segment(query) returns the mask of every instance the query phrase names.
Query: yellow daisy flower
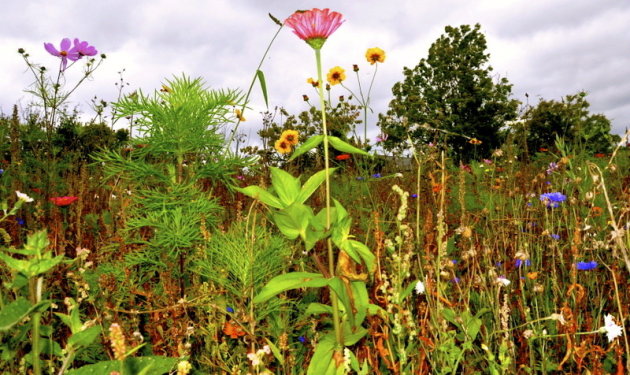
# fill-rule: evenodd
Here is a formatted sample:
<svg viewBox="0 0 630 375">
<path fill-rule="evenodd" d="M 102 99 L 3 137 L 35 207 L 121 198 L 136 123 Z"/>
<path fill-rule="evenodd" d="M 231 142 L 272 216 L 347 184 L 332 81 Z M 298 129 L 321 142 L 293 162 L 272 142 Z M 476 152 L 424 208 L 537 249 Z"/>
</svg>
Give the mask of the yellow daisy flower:
<svg viewBox="0 0 630 375">
<path fill-rule="evenodd" d="M 313 87 L 317 87 L 319 86 L 319 82 L 318 81 L 313 79 L 314 78 L 308 78 L 307 81 L 307 83 L 311 84 Z"/>
<path fill-rule="evenodd" d="M 296 145 L 299 141 L 299 132 L 294 130 L 285 130 L 282 134 L 279 140 L 283 140 L 287 142 L 291 145 Z"/>
<path fill-rule="evenodd" d="M 385 52 L 381 49 L 377 47 L 374 47 L 367 50 L 365 55 L 368 62 L 372 65 L 373 65 L 378 62 L 383 63 L 384 62 L 386 57 Z"/>
<path fill-rule="evenodd" d="M 274 147 L 278 153 L 282 154 L 286 154 L 291 152 L 292 150 L 291 144 L 286 140 L 282 138 L 279 138 L 275 143 Z"/>
<path fill-rule="evenodd" d="M 327 75 L 327 80 L 330 84 L 331 85 L 335 85 L 340 83 L 346 79 L 345 70 L 342 68 L 338 66 L 331 68 Z"/>
</svg>

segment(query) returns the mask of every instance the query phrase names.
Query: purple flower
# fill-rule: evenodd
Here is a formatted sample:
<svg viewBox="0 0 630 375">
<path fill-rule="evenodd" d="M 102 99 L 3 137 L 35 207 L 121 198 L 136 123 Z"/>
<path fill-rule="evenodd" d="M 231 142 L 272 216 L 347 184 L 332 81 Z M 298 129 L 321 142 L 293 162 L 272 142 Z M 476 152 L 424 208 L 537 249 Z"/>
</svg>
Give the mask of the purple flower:
<svg viewBox="0 0 630 375">
<path fill-rule="evenodd" d="M 592 270 L 596 268 L 598 265 L 599 264 L 595 261 L 591 261 L 587 262 L 577 262 L 576 265 L 577 270 L 586 271 Z"/>
<path fill-rule="evenodd" d="M 552 234 L 550 235 L 554 240 L 558 240 L 560 239 L 560 235 L 556 234 Z"/>
<path fill-rule="evenodd" d="M 559 207 L 560 202 L 561 202 L 565 201 L 567 197 L 561 193 L 559 192 L 552 192 L 554 193 L 549 193 L 541 194 L 540 196 L 540 200 L 547 206 L 545 207 L 550 207 L 554 208 Z"/>
<path fill-rule="evenodd" d="M 385 142 L 388 138 L 388 134 L 385 134 L 383 133 L 381 134 L 375 138 L 376 143 L 380 143 Z"/>
<path fill-rule="evenodd" d="M 419 196 L 416 194 L 411 194 L 410 197 L 412 198 L 416 198 Z"/>
<path fill-rule="evenodd" d="M 381 178 L 381 174 L 380 173 L 376 173 L 371 176 L 374 178 Z"/>
<path fill-rule="evenodd" d="M 304 336 L 299 336 L 298 339 L 301 343 L 306 343 L 307 340 L 306 339 Z"/>
<path fill-rule="evenodd" d="M 558 167 L 557 163 L 553 162 L 552 161 L 549 165 L 548 170 L 547 168 L 546 172 L 548 175 L 551 174 L 558 169 Z"/>
<path fill-rule="evenodd" d="M 74 48 L 78 53 L 80 58 L 83 56 L 93 56 L 97 54 L 97 51 L 94 46 L 90 46 L 87 41 L 81 41 L 77 38 L 75 38 L 74 41 Z"/>
<path fill-rule="evenodd" d="M 71 48 L 72 43 L 69 38 L 64 38 L 60 44 L 60 49 L 58 50 L 54 47 L 52 43 L 44 43 L 44 46 L 48 53 L 61 58 L 61 70 L 64 71 L 66 70 L 68 60 L 75 61 L 81 57 L 79 53 L 75 47 Z"/>
<path fill-rule="evenodd" d="M 531 260 L 529 259 L 527 259 L 524 261 L 520 259 L 515 259 L 514 264 L 516 268 L 521 268 L 519 267 L 524 266 L 526 267 L 531 266 Z"/>
<path fill-rule="evenodd" d="M 19 225 L 21 226 L 25 225 L 25 220 L 21 218 L 17 218 L 16 220 L 18 224 Z"/>
<path fill-rule="evenodd" d="M 454 277 L 454 278 L 450 280 L 452 283 L 457 284 L 462 280 L 458 277 Z"/>
<path fill-rule="evenodd" d="M 1 176 L 4 172 L 4 170 L 2 169 L 0 169 L 0 174 Z"/>
<path fill-rule="evenodd" d="M 229 307 L 226 307 L 226 311 L 229 313 L 234 313 L 235 310 L 231 307 L 227 306 Z"/>
</svg>

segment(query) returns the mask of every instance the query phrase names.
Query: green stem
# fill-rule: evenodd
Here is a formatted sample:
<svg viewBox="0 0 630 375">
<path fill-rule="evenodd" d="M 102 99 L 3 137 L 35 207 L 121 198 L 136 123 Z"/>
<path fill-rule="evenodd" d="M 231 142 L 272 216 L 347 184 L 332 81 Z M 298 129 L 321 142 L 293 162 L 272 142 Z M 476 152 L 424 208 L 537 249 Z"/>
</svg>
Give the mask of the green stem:
<svg viewBox="0 0 630 375">
<path fill-rule="evenodd" d="M 41 312 L 37 312 L 32 315 L 32 349 L 31 349 L 33 365 L 33 375 L 41 375 L 40 350 L 40 334 Z M 35 304 L 39 303 L 41 299 L 43 280 L 42 276 L 35 279 L 30 279 L 31 295 L 32 303 Z"/>
<path fill-rule="evenodd" d="M 238 119 L 234 129 L 233 129 L 227 142 L 225 148 L 225 153 L 229 152 L 229 148 L 233 140 L 239 125 L 240 125 L 242 116 L 244 116 L 245 107 L 248 101 L 252 91 L 253 87 L 258 76 L 258 72 L 260 69 L 273 43 L 281 30 L 283 26 L 280 26 L 267 47 L 260 61 L 250 85 L 242 105 L 241 108 L 241 115 Z M 238 153 L 238 150 L 235 151 Z"/>
<path fill-rule="evenodd" d="M 320 102 L 322 120 L 323 142 L 324 151 L 325 179 L 326 205 L 326 231 L 330 231 L 331 225 L 330 199 L 329 154 L 326 115 L 323 87 L 323 83 L 321 59 L 321 54 L 319 49 L 315 49 L 319 85 L 318 90 Z M 333 318 L 333 322 L 336 340 L 339 347 L 343 347 L 343 334 L 340 326 L 339 317 L 339 313 L 338 298 L 332 288 L 330 290 L 330 296 L 332 304 Z M 329 271 L 331 278 L 335 276 L 335 262 L 331 239 L 330 236 L 327 240 Z"/>
</svg>

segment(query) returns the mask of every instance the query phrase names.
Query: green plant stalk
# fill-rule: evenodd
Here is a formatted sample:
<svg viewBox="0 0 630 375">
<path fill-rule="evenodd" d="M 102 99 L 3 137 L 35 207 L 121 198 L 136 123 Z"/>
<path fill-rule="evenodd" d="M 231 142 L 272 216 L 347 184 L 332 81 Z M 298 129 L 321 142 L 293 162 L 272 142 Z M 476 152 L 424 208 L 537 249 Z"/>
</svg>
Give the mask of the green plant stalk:
<svg viewBox="0 0 630 375">
<path fill-rule="evenodd" d="M 326 231 L 329 231 L 331 226 L 330 200 L 329 153 L 326 117 L 322 75 L 321 54 L 320 49 L 315 49 L 318 79 L 319 85 L 318 90 L 320 102 L 322 121 L 323 142 L 324 152 L 325 183 L 326 205 Z M 340 326 L 339 313 L 338 298 L 331 287 L 330 299 L 331 297 L 333 316 L 333 324 L 337 343 L 339 347 L 343 347 L 343 333 Z M 335 273 L 334 256 L 330 237 L 327 237 L 328 262 L 330 277 L 334 277 Z"/>
<path fill-rule="evenodd" d="M 32 336 L 32 346 L 31 350 L 33 365 L 33 375 L 41 375 L 40 350 L 40 334 L 41 316 L 41 312 L 38 311 L 33 314 L 31 319 L 32 321 L 32 328 L 31 332 Z M 33 304 L 38 304 L 41 300 L 43 277 L 30 278 L 31 299 Z"/>
<path fill-rule="evenodd" d="M 236 133 L 238 127 L 242 121 L 240 120 L 244 114 L 245 107 L 248 101 L 252 91 L 254 85 L 258 76 L 258 72 L 262 66 L 263 63 L 272 45 L 276 38 L 279 34 L 284 25 L 280 26 L 268 45 L 260 61 L 249 87 L 242 105 L 241 108 L 241 115 L 238 119 L 234 129 L 233 129 L 227 142 L 226 141 L 225 152 L 227 153 Z"/>
</svg>

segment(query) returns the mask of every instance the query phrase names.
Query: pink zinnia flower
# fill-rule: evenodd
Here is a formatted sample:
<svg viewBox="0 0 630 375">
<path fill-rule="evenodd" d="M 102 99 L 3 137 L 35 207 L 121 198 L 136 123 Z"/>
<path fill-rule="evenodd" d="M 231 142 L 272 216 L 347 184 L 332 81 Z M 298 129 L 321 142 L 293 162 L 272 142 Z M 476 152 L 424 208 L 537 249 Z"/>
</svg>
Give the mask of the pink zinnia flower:
<svg viewBox="0 0 630 375">
<path fill-rule="evenodd" d="M 285 20 L 285 25 L 291 27 L 296 35 L 309 44 L 312 48 L 320 50 L 326 40 L 344 21 L 341 14 L 337 12 L 332 12 L 327 8 L 322 10 L 315 8 L 308 11 L 297 11 Z"/>
<path fill-rule="evenodd" d="M 75 38 L 74 41 L 74 48 L 79 54 L 79 59 L 83 56 L 93 56 L 97 54 L 97 51 L 94 46 L 90 46 L 87 41 L 81 41 L 77 38 Z"/>
<path fill-rule="evenodd" d="M 70 38 L 64 38 L 60 44 L 60 49 L 58 50 L 54 47 L 52 43 L 44 43 L 44 46 L 48 53 L 61 58 L 61 63 L 62 71 L 65 71 L 67 64 L 67 60 L 76 61 L 81 57 L 75 46 L 71 48 L 72 44 Z"/>
</svg>

